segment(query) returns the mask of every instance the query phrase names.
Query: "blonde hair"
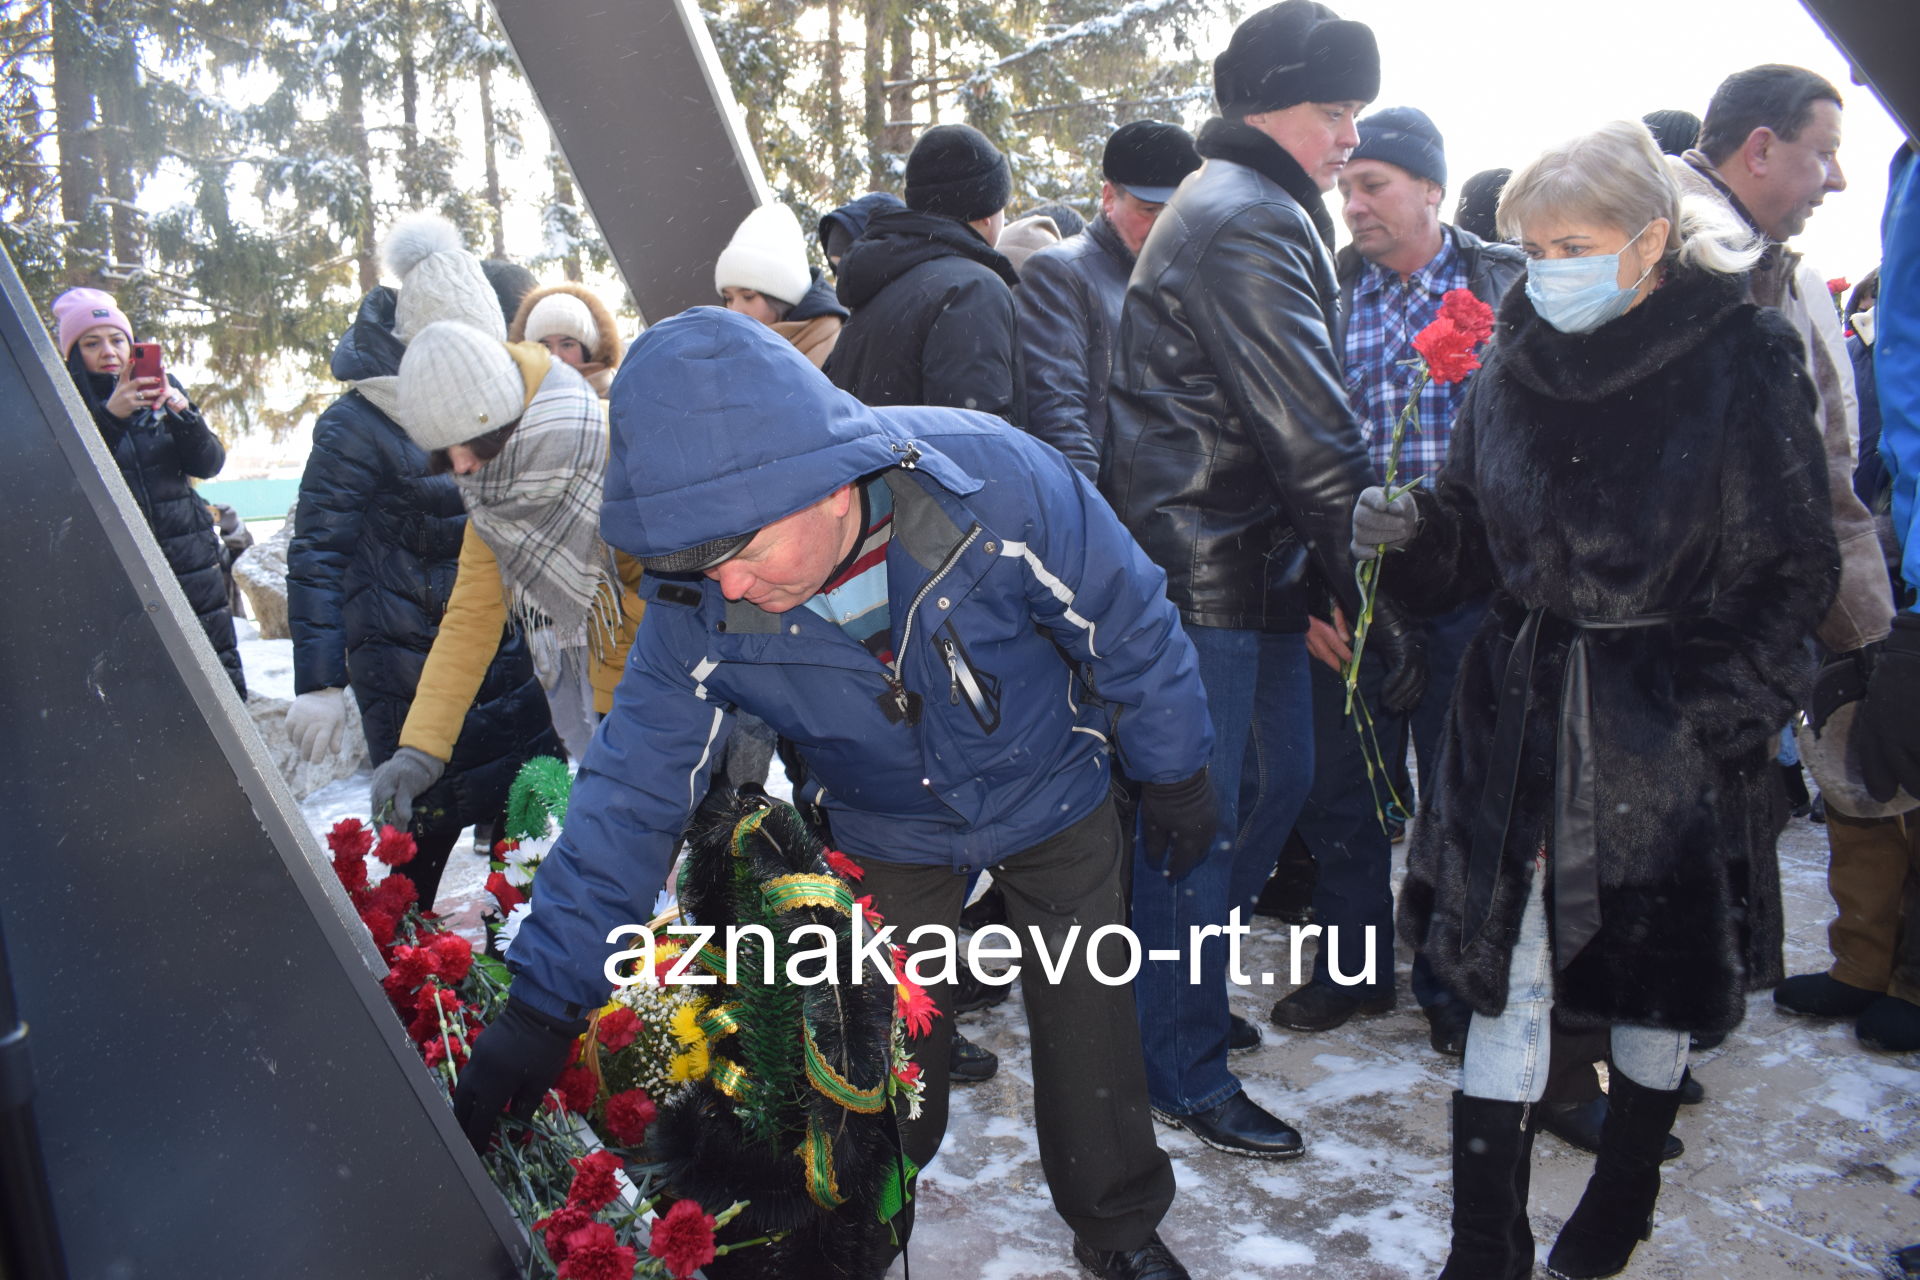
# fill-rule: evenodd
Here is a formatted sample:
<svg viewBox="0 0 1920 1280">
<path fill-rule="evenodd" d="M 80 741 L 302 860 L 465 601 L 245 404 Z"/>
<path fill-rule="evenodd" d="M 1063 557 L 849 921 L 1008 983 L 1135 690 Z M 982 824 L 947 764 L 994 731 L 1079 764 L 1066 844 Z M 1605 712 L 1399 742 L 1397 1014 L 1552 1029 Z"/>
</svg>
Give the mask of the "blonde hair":
<svg viewBox="0 0 1920 1280">
<path fill-rule="evenodd" d="M 1683 193 L 1647 127 L 1638 121 L 1615 121 L 1546 151 L 1512 176 L 1501 196 L 1496 217 L 1501 236 L 1517 238 L 1523 221 L 1547 213 L 1597 222 L 1632 234 L 1660 217 L 1672 227 L 1662 265 L 1678 263 L 1721 274 L 1737 274 L 1747 270 L 1760 258 L 1765 242 L 1722 202 L 1704 194 Z"/>
</svg>

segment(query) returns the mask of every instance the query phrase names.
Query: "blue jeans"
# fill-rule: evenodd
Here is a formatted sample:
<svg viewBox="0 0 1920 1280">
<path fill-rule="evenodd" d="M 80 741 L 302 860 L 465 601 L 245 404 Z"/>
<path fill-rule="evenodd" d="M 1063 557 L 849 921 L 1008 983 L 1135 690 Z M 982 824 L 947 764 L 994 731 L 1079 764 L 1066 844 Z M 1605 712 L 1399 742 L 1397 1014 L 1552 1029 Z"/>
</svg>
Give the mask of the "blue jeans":
<svg viewBox="0 0 1920 1280">
<path fill-rule="evenodd" d="M 1508 994 L 1504 1011 L 1497 1018 L 1474 1013 L 1469 1029 L 1462 1075 L 1462 1092 L 1468 1096 L 1496 1101 L 1537 1102 L 1543 1096 L 1548 1078 L 1550 1021 L 1552 1005 L 1552 961 L 1544 897 L 1545 874 L 1535 869 L 1519 935 L 1511 954 Z M 1687 1065 L 1690 1033 L 1615 1023 L 1611 1030 L 1611 1065 L 1645 1088 L 1660 1090 L 1678 1089 Z"/>
<path fill-rule="evenodd" d="M 1241 1088 L 1227 1065 L 1229 1021 L 1226 941 L 1215 936 L 1202 944 L 1196 981 L 1188 980 L 1192 928 L 1226 925 L 1231 907 L 1239 906 L 1243 925 L 1251 921 L 1251 905 L 1273 864 L 1259 852 L 1274 849 L 1294 822 L 1312 777 L 1311 701 L 1304 636 L 1214 628 L 1189 624 L 1215 735 L 1210 768 L 1219 811 L 1220 833 L 1208 858 L 1176 886 L 1148 866 L 1136 840 L 1132 922 L 1143 951 L 1178 950 L 1179 961 L 1144 960 L 1135 987 L 1151 1104 L 1162 1111 L 1185 1116 L 1220 1105 Z M 1259 779 L 1251 805 L 1240 804 L 1244 769 Z M 1245 839 L 1247 832 L 1266 833 L 1267 839 Z"/>
</svg>

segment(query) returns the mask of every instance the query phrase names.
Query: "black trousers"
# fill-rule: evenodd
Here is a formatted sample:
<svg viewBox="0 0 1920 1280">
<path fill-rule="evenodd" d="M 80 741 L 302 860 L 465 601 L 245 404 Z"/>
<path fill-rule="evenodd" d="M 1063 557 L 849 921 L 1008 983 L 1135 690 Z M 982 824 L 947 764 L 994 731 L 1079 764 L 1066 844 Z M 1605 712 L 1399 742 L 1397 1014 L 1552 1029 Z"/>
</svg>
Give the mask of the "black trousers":
<svg viewBox="0 0 1920 1280">
<path fill-rule="evenodd" d="M 1087 962 L 1087 938 L 1104 925 L 1127 925 L 1125 872 L 1129 853 L 1111 802 L 1071 827 L 991 868 L 996 882 L 1005 892 L 1008 920 L 1023 949 L 1020 981 L 1030 1030 L 1035 1121 L 1041 1160 L 1056 1209 L 1079 1237 L 1096 1250 L 1133 1249 L 1145 1244 L 1171 1204 L 1175 1186 L 1169 1160 L 1157 1145 L 1148 1106 L 1144 1066 L 1131 987 L 1106 985 L 1094 977 Z M 943 867 L 911 866 L 860 859 L 866 874 L 861 884 L 909 954 L 935 948 L 932 939 L 909 943 L 914 928 L 932 923 L 957 932 L 967 879 Z M 927 1084 L 922 1117 L 901 1127 L 908 1156 L 924 1168 L 939 1150 L 947 1123 L 952 987 L 932 983 L 926 989 L 941 1011 L 928 1037 L 910 1042 Z M 1049 983 L 1038 961 L 1030 929 L 1038 929 L 1051 955 L 1059 955 L 1073 926 L 1080 928 L 1059 983 Z M 1128 955 L 1110 938 L 1100 947 L 1100 969 L 1111 976 L 1125 973 Z"/>
</svg>

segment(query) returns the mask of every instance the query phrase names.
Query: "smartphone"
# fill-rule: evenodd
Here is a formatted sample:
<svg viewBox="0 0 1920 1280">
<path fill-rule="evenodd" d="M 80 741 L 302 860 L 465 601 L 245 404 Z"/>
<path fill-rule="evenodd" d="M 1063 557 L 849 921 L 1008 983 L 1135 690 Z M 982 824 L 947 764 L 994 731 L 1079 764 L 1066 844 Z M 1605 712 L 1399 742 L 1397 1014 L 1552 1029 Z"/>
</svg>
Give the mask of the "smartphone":
<svg viewBox="0 0 1920 1280">
<path fill-rule="evenodd" d="M 156 378 L 164 378 L 164 373 L 160 346 L 156 343 L 132 343 L 131 348 L 131 357 L 129 377 L 133 379 Z"/>
</svg>

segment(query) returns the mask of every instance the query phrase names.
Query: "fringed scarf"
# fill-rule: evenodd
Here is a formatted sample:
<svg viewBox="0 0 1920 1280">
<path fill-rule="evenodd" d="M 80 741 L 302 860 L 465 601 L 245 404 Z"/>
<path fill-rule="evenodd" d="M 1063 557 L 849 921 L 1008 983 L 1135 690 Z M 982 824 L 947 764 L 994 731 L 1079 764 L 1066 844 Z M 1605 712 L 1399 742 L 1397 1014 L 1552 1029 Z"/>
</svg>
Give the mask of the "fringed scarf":
<svg viewBox="0 0 1920 1280">
<path fill-rule="evenodd" d="M 621 583 L 612 553 L 598 533 L 609 441 L 603 405 L 583 380 L 556 362 L 547 373 L 501 453 L 472 475 L 455 476 L 476 531 L 496 557 L 514 621 L 525 630 L 551 621 L 564 648 L 586 643 L 596 657 L 604 657 L 615 641 L 621 625 Z"/>
</svg>

